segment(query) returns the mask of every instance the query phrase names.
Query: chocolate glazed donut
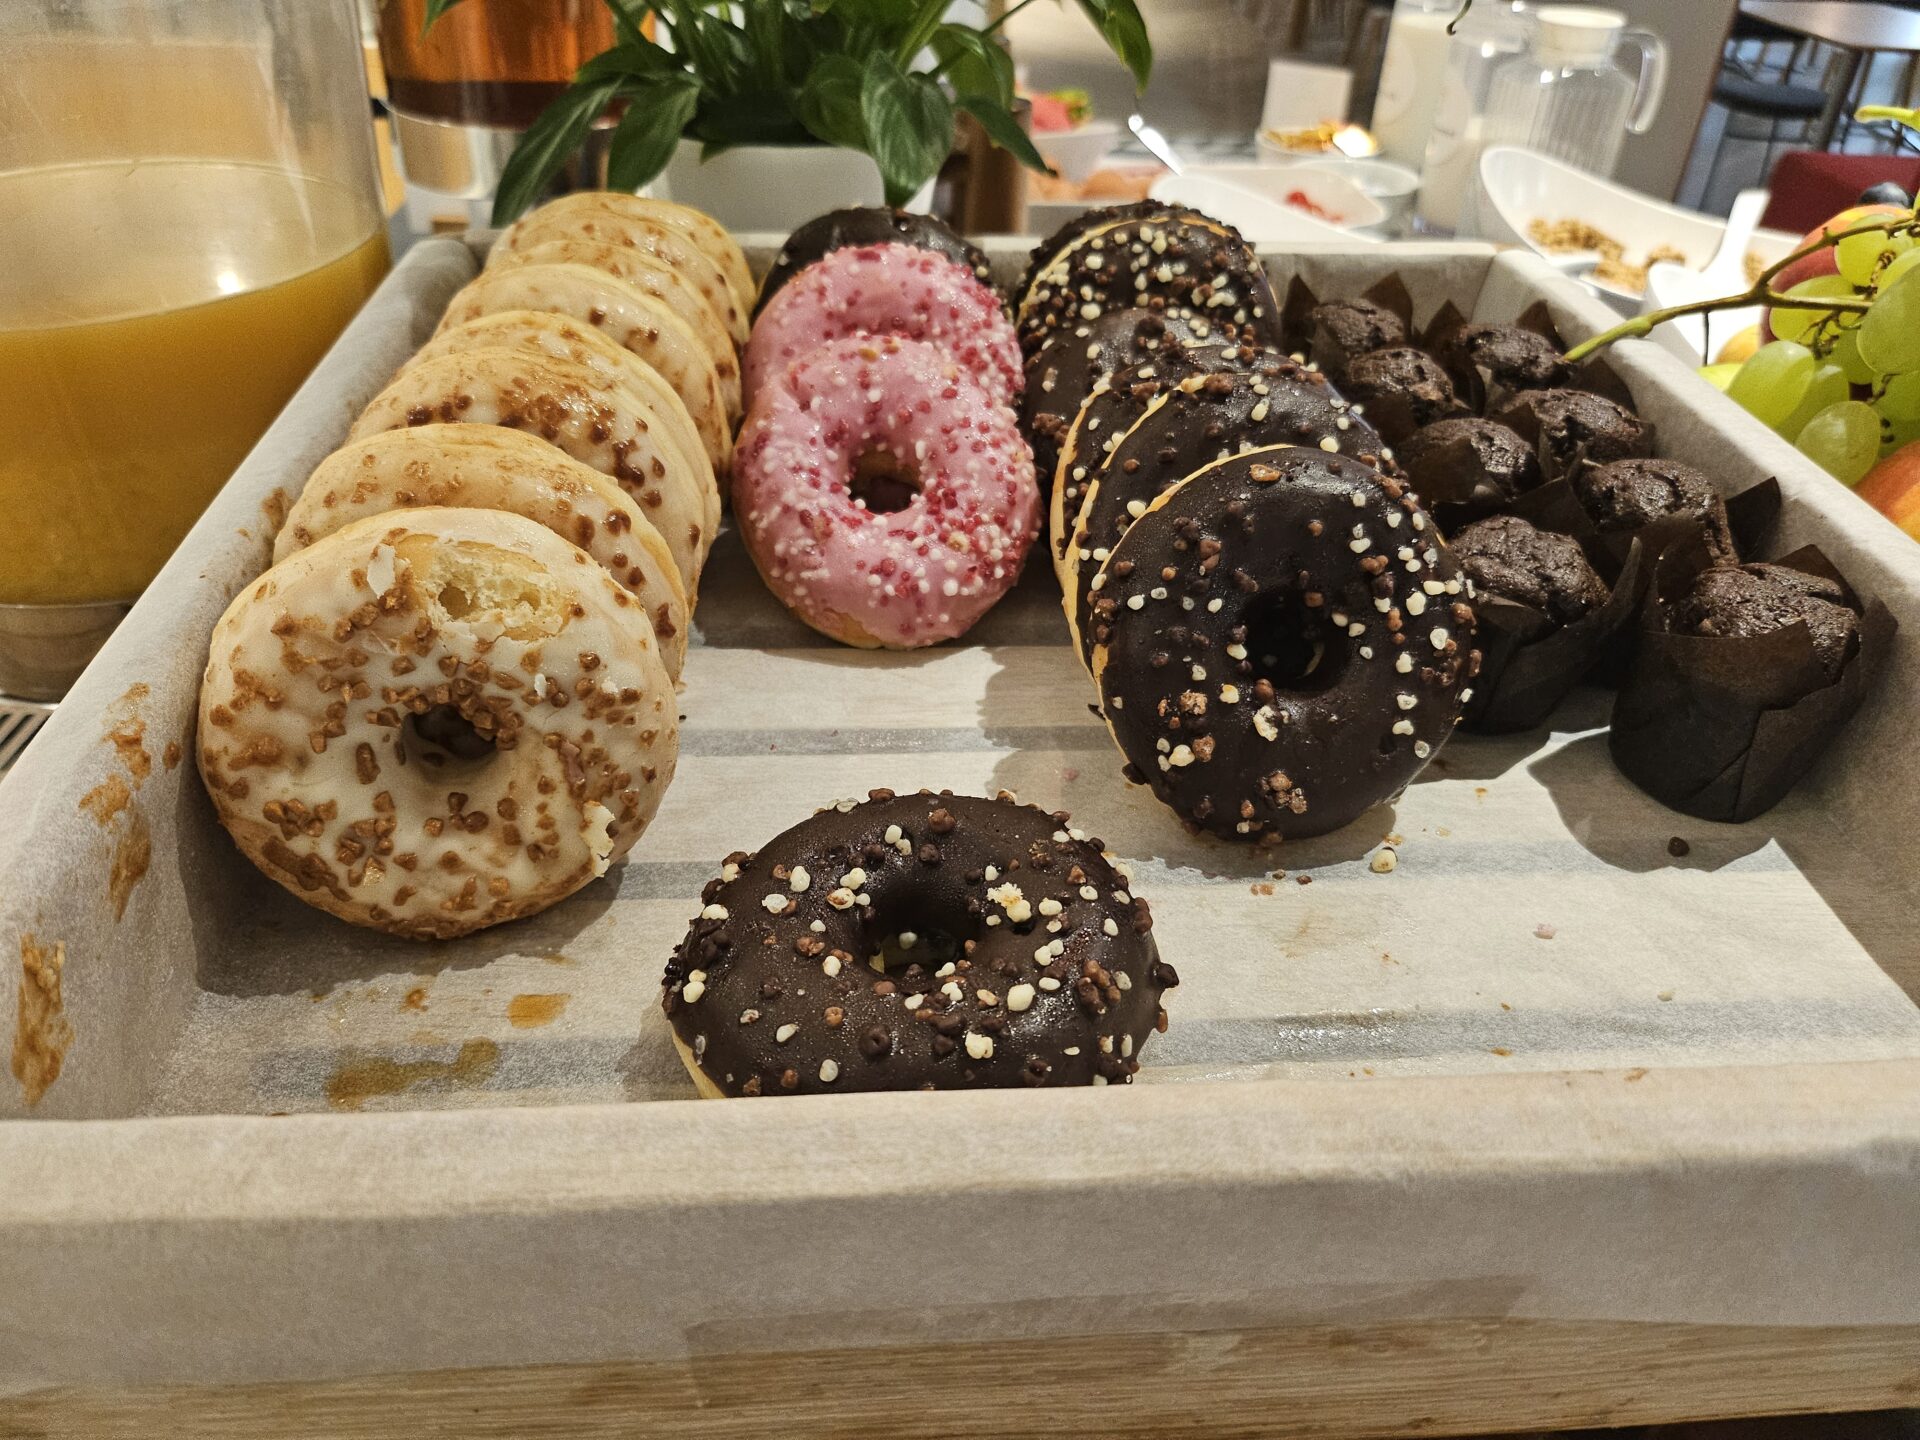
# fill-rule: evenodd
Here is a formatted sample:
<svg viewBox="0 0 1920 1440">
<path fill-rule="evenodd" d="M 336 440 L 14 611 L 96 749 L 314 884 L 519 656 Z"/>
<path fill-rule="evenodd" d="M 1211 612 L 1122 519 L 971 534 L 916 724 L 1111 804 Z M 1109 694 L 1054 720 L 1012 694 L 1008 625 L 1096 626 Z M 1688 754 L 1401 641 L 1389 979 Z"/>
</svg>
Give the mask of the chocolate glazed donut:
<svg viewBox="0 0 1920 1440">
<path fill-rule="evenodd" d="M 762 283 L 753 313 L 756 317 L 775 293 L 801 270 L 837 249 L 880 244 L 902 244 L 940 254 L 969 269 L 980 282 L 992 289 L 991 266 L 984 253 L 944 222 L 932 216 L 883 207 L 857 207 L 833 211 L 805 223 L 787 238 Z"/>
<path fill-rule="evenodd" d="M 1239 339 L 1277 345 L 1280 337 L 1279 308 L 1263 265 L 1237 231 L 1217 220 L 1178 216 L 1124 221 L 1091 230 L 1060 250 L 1040 269 L 1016 306 L 1015 321 L 1024 354 L 1033 355 L 1051 332 L 1100 315 L 1111 309 L 1140 308 L 1202 318 Z"/>
<path fill-rule="evenodd" d="M 1011 293 L 1016 309 L 1025 299 L 1042 270 L 1064 250 L 1090 232 L 1123 221 L 1146 219 L 1182 219 L 1207 222 L 1209 218 L 1201 212 L 1185 206 L 1148 200 L 1142 200 L 1087 210 L 1060 226 L 1030 252 L 1027 265 Z"/>
<path fill-rule="evenodd" d="M 1092 661 L 1105 716 L 1127 762 L 1127 778 L 1147 785 L 1194 828 L 1227 838 L 1267 842 L 1322 834 L 1345 825 L 1402 790 L 1450 734 L 1466 701 L 1476 660 L 1471 590 L 1419 503 L 1398 481 L 1354 460 L 1310 448 L 1274 447 L 1230 458 L 1198 472 L 1161 497 L 1128 530 L 1093 583 L 1118 602 Z"/>
<path fill-rule="evenodd" d="M 1149 909 L 1098 841 L 1004 792 L 993 800 L 927 792 L 901 796 L 882 788 L 863 803 L 841 801 L 772 840 L 756 855 L 735 854 L 702 892 L 704 908 L 666 968 L 662 1004 L 695 1081 L 708 1096 L 1127 1083 L 1138 1068 L 1138 1047 L 1167 1021 L 1160 998 L 1178 977 L 1157 955 Z"/>
<path fill-rule="evenodd" d="M 1198 469 L 1234 452 L 1276 445 L 1307 445 L 1355 457 L 1369 466 L 1381 463 L 1382 440 L 1317 374 L 1288 359 L 1269 353 L 1251 370 L 1241 374 L 1216 373 L 1182 382 L 1144 415 L 1114 449 L 1088 485 L 1064 562 L 1063 599 L 1083 660 L 1089 659 L 1104 612 L 1111 609 L 1090 595 L 1088 582 L 1123 533 L 1155 498 Z"/>
</svg>

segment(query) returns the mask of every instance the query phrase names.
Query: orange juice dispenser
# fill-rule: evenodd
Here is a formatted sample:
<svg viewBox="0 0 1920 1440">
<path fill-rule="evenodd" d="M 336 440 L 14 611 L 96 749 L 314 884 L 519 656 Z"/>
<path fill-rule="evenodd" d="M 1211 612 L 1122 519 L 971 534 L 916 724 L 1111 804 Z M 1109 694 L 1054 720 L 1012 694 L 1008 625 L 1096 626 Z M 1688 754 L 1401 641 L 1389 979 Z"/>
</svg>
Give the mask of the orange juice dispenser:
<svg viewBox="0 0 1920 1440">
<path fill-rule="evenodd" d="M 0 25 L 0 697 L 58 698 L 384 274 L 389 263 L 355 0 L 6 0 Z"/>
</svg>

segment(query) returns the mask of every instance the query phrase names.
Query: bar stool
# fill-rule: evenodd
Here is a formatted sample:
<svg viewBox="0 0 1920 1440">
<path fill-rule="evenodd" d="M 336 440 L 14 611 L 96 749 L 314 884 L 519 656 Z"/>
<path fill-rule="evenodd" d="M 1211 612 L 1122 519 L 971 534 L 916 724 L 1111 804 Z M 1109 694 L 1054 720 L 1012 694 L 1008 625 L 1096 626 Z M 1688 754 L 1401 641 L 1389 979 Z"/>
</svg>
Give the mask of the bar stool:
<svg viewBox="0 0 1920 1440">
<path fill-rule="evenodd" d="M 1819 87 L 1753 78 L 1731 65 L 1723 65 L 1712 92 L 1712 100 L 1727 110 L 1727 121 L 1708 169 L 1702 193 L 1710 191 L 1727 139 L 1762 140 L 1765 146 L 1757 183 L 1764 183 L 1772 161 L 1774 147 L 1784 139 L 1805 142 L 1815 121 L 1825 112 L 1826 95 Z M 1782 135 L 1782 125 L 1797 123 L 1797 134 Z"/>
</svg>

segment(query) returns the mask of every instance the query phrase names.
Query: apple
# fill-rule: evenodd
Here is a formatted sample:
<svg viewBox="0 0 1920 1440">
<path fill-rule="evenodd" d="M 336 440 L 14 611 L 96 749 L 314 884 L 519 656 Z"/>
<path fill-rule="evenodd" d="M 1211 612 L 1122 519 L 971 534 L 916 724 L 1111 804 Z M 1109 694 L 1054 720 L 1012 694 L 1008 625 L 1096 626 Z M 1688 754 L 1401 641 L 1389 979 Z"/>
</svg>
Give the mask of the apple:
<svg viewBox="0 0 1920 1440">
<path fill-rule="evenodd" d="M 1756 352 L 1760 344 L 1760 326 L 1756 324 L 1744 328 L 1732 336 L 1721 346 L 1713 361 L 1714 365 L 1737 364 L 1742 363 Z"/>
<path fill-rule="evenodd" d="M 1844 231 L 1878 215 L 1906 218 L 1912 215 L 1912 210 L 1899 206 L 1882 204 L 1851 207 L 1836 214 L 1801 238 L 1793 248 L 1800 251 L 1828 236 Z M 1772 285 L 1776 291 L 1784 293 L 1795 285 L 1814 278 L 1838 273 L 1836 255 L 1833 246 L 1827 246 L 1795 261 L 1774 278 Z M 1775 338 L 1770 327 L 1770 310 L 1762 314 L 1761 337 L 1763 342 Z"/>
<path fill-rule="evenodd" d="M 1909 443 L 1877 463 L 1856 487 L 1856 493 L 1912 537 L 1920 540 L 1920 440 Z"/>
</svg>

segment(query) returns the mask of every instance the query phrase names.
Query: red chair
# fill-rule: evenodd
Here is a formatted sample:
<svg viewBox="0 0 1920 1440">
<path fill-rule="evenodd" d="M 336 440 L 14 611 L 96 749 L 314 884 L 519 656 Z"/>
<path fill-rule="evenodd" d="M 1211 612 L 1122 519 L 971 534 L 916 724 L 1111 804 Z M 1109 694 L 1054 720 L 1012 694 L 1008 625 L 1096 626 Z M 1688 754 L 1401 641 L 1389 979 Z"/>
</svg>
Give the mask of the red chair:
<svg viewBox="0 0 1920 1440">
<path fill-rule="evenodd" d="M 1912 195 L 1920 184 L 1920 158 L 1882 155 L 1839 154 L 1804 150 L 1784 152 L 1774 165 L 1770 181 L 1771 198 L 1760 223 L 1765 227 L 1800 233 L 1807 232 L 1837 212 L 1855 204 L 1861 192 L 1878 183 L 1892 181 Z"/>
</svg>

